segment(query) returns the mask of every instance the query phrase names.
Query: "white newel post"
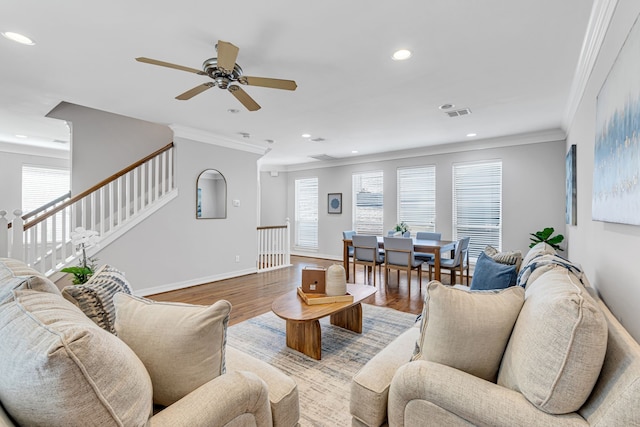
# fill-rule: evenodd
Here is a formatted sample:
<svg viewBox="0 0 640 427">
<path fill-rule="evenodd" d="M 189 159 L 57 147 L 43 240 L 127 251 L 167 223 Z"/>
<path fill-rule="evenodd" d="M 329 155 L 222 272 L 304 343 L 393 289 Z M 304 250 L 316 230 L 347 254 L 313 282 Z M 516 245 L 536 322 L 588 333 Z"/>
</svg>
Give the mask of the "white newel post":
<svg viewBox="0 0 640 427">
<path fill-rule="evenodd" d="M 290 222 L 289 217 L 285 218 L 286 229 L 285 254 L 285 265 L 288 265 L 287 266 L 291 264 L 290 257 L 291 253 L 290 236 Z"/>
<path fill-rule="evenodd" d="M 13 211 L 14 216 L 15 216 L 12 222 L 12 245 L 10 255 L 12 258 L 24 261 L 24 247 L 23 243 L 24 227 L 24 222 L 22 218 L 22 210 L 18 209 Z"/>
<path fill-rule="evenodd" d="M 8 211 L 2 210 L 0 212 L 0 257 L 4 258 L 8 257 L 8 247 L 9 243 L 8 238 L 8 221 L 5 217 Z"/>
</svg>

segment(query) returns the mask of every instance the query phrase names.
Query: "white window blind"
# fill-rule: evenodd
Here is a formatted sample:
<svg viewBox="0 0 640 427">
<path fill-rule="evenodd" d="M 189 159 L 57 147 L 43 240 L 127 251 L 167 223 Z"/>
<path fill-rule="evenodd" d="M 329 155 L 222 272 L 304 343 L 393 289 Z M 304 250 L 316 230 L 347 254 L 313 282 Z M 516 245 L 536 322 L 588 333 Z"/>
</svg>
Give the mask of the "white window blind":
<svg viewBox="0 0 640 427">
<path fill-rule="evenodd" d="M 70 191 L 70 173 L 69 169 L 29 165 L 22 165 L 22 206 L 23 214 L 26 214 L 56 199 Z M 59 241 L 62 235 L 62 225 L 61 221 L 57 221 L 55 226 L 56 240 Z M 53 242 L 53 229 L 47 228 L 47 242 Z M 66 224 L 67 230 L 71 226 L 67 217 Z M 51 217 L 47 222 L 51 228 Z M 42 237 L 38 235 L 38 240 Z"/>
<path fill-rule="evenodd" d="M 453 236 L 456 240 L 465 237 L 470 237 L 469 248 L 470 259 L 475 261 L 485 247 L 489 244 L 501 251 L 502 207 L 502 161 L 491 161 L 489 162 L 457 164 L 453 164 Z"/>
<path fill-rule="evenodd" d="M 405 222 L 409 227 L 414 236 L 416 232 L 423 231 L 427 231 L 431 232 L 435 231 L 435 205 L 436 201 L 435 194 L 435 166 L 421 166 L 423 167 L 399 168 L 397 171 L 397 198 L 398 196 L 397 213 L 399 222 Z"/>
<path fill-rule="evenodd" d="M 69 192 L 70 188 L 70 174 L 69 169 L 27 165 L 22 165 L 22 209 L 25 214 L 34 210 Z"/>
<path fill-rule="evenodd" d="M 356 173 L 352 175 L 353 227 L 357 234 L 378 235 L 383 235 L 383 171 L 373 171 L 375 172 Z"/>
<path fill-rule="evenodd" d="M 318 177 L 313 178 L 295 179 L 295 246 L 300 248 L 309 249 L 318 249 Z"/>
</svg>

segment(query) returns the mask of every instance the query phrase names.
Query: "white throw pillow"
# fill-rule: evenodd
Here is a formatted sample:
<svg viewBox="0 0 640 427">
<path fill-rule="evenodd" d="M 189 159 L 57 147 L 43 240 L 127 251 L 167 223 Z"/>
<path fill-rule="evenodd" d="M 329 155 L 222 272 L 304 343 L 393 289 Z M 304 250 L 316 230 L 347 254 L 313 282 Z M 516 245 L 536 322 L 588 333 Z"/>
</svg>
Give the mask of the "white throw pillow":
<svg viewBox="0 0 640 427">
<path fill-rule="evenodd" d="M 166 302 L 158 302 L 118 292 L 114 297 L 116 314 L 115 327 L 118 337 L 133 349 L 148 370 L 153 386 L 153 397 L 155 403 L 167 406 L 175 402 L 202 385 L 225 372 L 225 355 L 226 331 L 231 305 L 228 301 L 222 300 L 210 306 L 204 306 Z"/>
<path fill-rule="evenodd" d="M 421 334 L 416 343 L 416 349 L 412 360 L 426 360 L 446 365 L 466 372 L 489 381 L 495 381 L 503 354 L 524 300 L 524 289 L 520 287 L 512 287 L 497 291 L 469 291 L 446 286 L 437 281 L 432 281 L 427 286 L 422 317 Z"/>
</svg>

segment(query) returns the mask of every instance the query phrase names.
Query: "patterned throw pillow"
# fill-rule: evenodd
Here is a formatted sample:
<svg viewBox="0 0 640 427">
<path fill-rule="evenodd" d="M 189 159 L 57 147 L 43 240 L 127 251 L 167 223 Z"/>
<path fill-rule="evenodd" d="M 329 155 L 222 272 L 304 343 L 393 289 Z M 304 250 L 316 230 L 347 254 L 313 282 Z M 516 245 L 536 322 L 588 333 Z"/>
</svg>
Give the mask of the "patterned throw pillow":
<svg viewBox="0 0 640 427">
<path fill-rule="evenodd" d="M 495 261 L 502 264 L 512 265 L 516 265 L 516 274 L 518 273 L 521 267 L 523 259 L 522 253 L 520 250 L 512 251 L 500 252 L 495 248 L 489 245 L 485 248 L 484 253 L 490 257 Z"/>
<path fill-rule="evenodd" d="M 153 386 L 153 402 L 167 407 L 197 388 L 225 372 L 225 355 L 226 333 L 231 304 L 223 299 L 210 306 L 205 306 L 167 302 L 158 302 L 121 293 L 114 296 L 116 311 L 116 329 L 118 337 L 128 345 L 142 361 L 149 373 Z"/>
<path fill-rule="evenodd" d="M 500 365 L 501 359 L 524 301 L 525 290 L 520 287 L 511 287 L 496 291 L 479 291 L 473 292 L 444 285 L 436 281 L 428 283 L 423 309 L 421 331 L 412 360 L 425 360 L 447 365 L 488 381 L 495 381 Z"/>
<path fill-rule="evenodd" d="M 80 285 L 66 286 L 62 292 L 63 296 L 77 306 L 92 320 L 100 327 L 112 333 L 115 333 L 115 310 L 113 302 L 113 296 L 120 291 L 131 295 L 131 288 L 123 273 L 115 268 L 108 265 L 104 265 L 97 270 L 87 283 Z"/>
</svg>

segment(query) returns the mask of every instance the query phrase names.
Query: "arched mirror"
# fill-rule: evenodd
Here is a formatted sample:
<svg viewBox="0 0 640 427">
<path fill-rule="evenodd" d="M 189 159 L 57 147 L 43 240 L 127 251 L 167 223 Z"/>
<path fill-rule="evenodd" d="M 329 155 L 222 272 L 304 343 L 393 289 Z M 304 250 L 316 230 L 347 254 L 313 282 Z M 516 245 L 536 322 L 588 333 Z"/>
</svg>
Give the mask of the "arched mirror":
<svg viewBox="0 0 640 427">
<path fill-rule="evenodd" d="M 227 187 L 225 178 L 220 172 L 214 169 L 207 169 L 198 175 L 197 184 L 197 194 L 196 219 L 226 218 L 226 199 Z"/>
</svg>

